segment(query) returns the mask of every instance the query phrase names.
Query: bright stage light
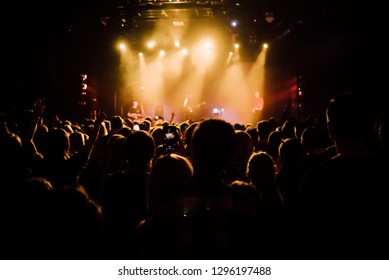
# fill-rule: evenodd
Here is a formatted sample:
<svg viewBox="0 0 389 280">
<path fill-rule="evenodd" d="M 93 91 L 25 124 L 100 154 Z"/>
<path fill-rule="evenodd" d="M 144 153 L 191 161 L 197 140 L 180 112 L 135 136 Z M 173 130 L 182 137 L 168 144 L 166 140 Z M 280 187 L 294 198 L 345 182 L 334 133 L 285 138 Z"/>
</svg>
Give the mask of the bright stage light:
<svg viewBox="0 0 389 280">
<path fill-rule="evenodd" d="M 191 50 L 190 49 L 191 58 L 192 62 L 202 71 L 205 71 L 208 67 L 212 65 L 215 60 L 216 56 L 214 55 L 215 43 L 210 37 L 202 39 L 195 44 L 193 46 Z"/>
<path fill-rule="evenodd" d="M 205 41 L 204 44 L 204 48 L 208 50 L 212 48 L 212 42 L 210 41 Z"/>
<path fill-rule="evenodd" d="M 236 19 L 233 19 L 232 21 L 231 19 L 230 26 L 234 28 L 238 27 L 239 23 L 240 22 Z"/>
<path fill-rule="evenodd" d="M 224 110 L 224 108 L 213 108 L 212 113 L 214 116 L 221 116 L 223 114 Z"/>
<path fill-rule="evenodd" d="M 139 57 L 143 57 L 143 53 L 141 52 L 137 55 L 139 55 Z"/>
<path fill-rule="evenodd" d="M 188 54 L 188 50 L 186 49 L 182 49 L 181 52 L 182 55 L 187 55 Z"/>
<path fill-rule="evenodd" d="M 235 49 L 239 49 L 240 45 L 237 43 L 235 43 L 234 46 Z"/>
<path fill-rule="evenodd" d="M 181 27 L 185 25 L 183 21 L 173 21 L 173 26 L 177 27 Z"/>
<path fill-rule="evenodd" d="M 123 42 L 119 42 L 117 45 L 118 49 L 121 51 L 125 51 L 127 48 L 126 44 Z"/>
<path fill-rule="evenodd" d="M 157 43 L 153 40 L 152 40 L 148 42 L 147 43 L 147 47 L 150 49 L 154 48 L 156 44 Z"/>
<path fill-rule="evenodd" d="M 176 48 L 180 47 L 180 43 L 177 39 L 174 43 L 174 45 Z"/>
<path fill-rule="evenodd" d="M 119 49 L 124 51 L 126 48 L 126 47 L 124 43 L 122 43 L 119 45 Z"/>
<path fill-rule="evenodd" d="M 268 44 L 266 43 L 264 43 L 263 46 L 263 48 L 267 49 L 268 48 Z"/>
<path fill-rule="evenodd" d="M 229 54 L 229 56 L 233 56 L 233 52 L 230 51 Z"/>
<path fill-rule="evenodd" d="M 161 57 L 164 57 L 166 53 L 164 50 L 161 50 L 159 53 Z"/>
</svg>

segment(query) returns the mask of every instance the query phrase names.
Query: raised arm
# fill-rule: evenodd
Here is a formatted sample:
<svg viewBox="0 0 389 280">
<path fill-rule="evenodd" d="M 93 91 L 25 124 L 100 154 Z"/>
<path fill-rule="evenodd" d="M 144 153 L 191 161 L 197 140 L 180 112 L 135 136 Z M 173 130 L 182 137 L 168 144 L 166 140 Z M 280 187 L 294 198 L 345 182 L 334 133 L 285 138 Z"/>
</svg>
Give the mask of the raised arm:
<svg viewBox="0 0 389 280">
<path fill-rule="evenodd" d="M 42 116 L 45 109 L 45 102 L 44 98 L 39 98 L 34 104 L 34 106 L 32 118 L 30 123 L 26 130 L 20 135 L 22 142 L 23 148 L 27 155 L 28 154 L 34 155 L 38 152 L 35 146 L 33 139 L 38 126 L 38 125 L 42 119 Z"/>
<path fill-rule="evenodd" d="M 100 132 L 100 130 L 104 129 L 102 126 L 102 122 L 105 120 L 106 116 L 106 114 L 102 112 L 100 112 L 95 121 L 94 127 L 90 135 L 89 134 L 89 138 L 85 145 L 85 149 L 88 156 L 90 155 L 93 148 L 99 136 Z"/>
</svg>

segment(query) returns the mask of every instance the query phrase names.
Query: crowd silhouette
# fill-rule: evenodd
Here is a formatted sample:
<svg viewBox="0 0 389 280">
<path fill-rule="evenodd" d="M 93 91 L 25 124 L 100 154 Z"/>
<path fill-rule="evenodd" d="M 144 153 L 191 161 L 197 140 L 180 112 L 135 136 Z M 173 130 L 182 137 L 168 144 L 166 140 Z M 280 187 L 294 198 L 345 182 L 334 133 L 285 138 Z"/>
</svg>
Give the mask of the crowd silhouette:
<svg viewBox="0 0 389 280">
<path fill-rule="evenodd" d="M 30 109 L 22 111 L 16 119 L 2 114 L 0 126 L 1 183 L 0 204 L 0 253 L 2 259 L 291 259 L 389 259 L 389 232 L 386 222 L 389 213 L 387 111 L 375 109 L 361 93 L 347 92 L 335 96 L 327 103 L 324 122 L 314 118 L 302 120 L 291 117 L 281 120 L 273 118 L 260 120 L 255 124 L 232 124 L 220 118 L 206 118 L 195 122 L 190 120 L 180 123 L 147 117 L 135 121 L 119 115 L 109 117 L 101 112 L 96 118 L 71 121 L 45 114 L 45 101 L 39 98 Z M 163 126 L 176 125 L 179 137 L 177 141 L 178 151 L 167 153 L 163 148 Z"/>
</svg>

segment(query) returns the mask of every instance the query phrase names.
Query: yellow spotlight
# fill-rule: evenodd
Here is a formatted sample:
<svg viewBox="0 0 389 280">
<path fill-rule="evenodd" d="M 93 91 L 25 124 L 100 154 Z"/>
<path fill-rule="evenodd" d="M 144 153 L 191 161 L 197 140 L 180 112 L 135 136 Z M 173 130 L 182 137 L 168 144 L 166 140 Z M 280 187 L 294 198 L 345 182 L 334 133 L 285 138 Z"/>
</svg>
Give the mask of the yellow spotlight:
<svg viewBox="0 0 389 280">
<path fill-rule="evenodd" d="M 123 42 L 122 42 L 118 44 L 118 47 L 120 51 L 125 51 L 126 49 L 126 44 Z"/>
<path fill-rule="evenodd" d="M 161 57 L 164 57 L 165 55 L 165 51 L 163 50 L 162 49 L 159 53 Z"/>
<path fill-rule="evenodd" d="M 143 57 L 143 53 L 141 52 L 140 51 L 138 55 L 140 56 L 138 57 Z"/>
<path fill-rule="evenodd" d="M 174 46 L 178 48 L 179 46 L 180 48 L 180 43 L 177 39 L 174 43 Z"/>
<path fill-rule="evenodd" d="M 187 55 L 188 54 L 188 50 L 186 49 L 182 49 L 181 51 L 182 55 Z"/>
<path fill-rule="evenodd" d="M 147 43 L 147 47 L 150 49 L 154 48 L 156 44 L 157 43 L 153 40 L 152 40 L 148 42 Z"/>
<path fill-rule="evenodd" d="M 207 51 L 208 50 L 212 49 L 213 45 L 211 41 L 207 40 L 204 42 L 204 47 Z"/>
<path fill-rule="evenodd" d="M 266 43 L 264 43 L 263 46 L 263 48 L 267 49 L 268 48 L 268 44 Z"/>
<path fill-rule="evenodd" d="M 237 43 L 235 43 L 234 46 L 235 49 L 239 49 L 240 45 Z"/>
<path fill-rule="evenodd" d="M 233 52 L 230 51 L 229 54 L 229 56 L 233 56 Z"/>
</svg>

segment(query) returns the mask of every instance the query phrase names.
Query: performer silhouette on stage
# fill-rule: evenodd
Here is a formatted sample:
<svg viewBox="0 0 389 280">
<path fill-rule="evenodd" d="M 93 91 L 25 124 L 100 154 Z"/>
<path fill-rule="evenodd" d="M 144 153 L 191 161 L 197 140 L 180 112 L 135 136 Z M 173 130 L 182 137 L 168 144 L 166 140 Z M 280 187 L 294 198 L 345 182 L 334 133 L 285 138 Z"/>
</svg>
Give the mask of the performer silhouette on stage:
<svg viewBox="0 0 389 280">
<path fill-rule="evenodd" d="M 203 102 L 193 105 L 191 101 L 192 101 L 192 96 L 190 95 L 185 95 L 185 97 L 183 105 L 186 119 L 194 119 L 199 118 L 200 108 L 206 104 L 206 102 Z"/>
<path fill-rule="evenodd" d="M 127 116 L 134 119 L 139 119 L 145 116 L 144 115 L 143 105 L 141 104 L 136 100 L 134 100 L 133 103 L 133 105 L 129 108 Z"/>
</svg>

